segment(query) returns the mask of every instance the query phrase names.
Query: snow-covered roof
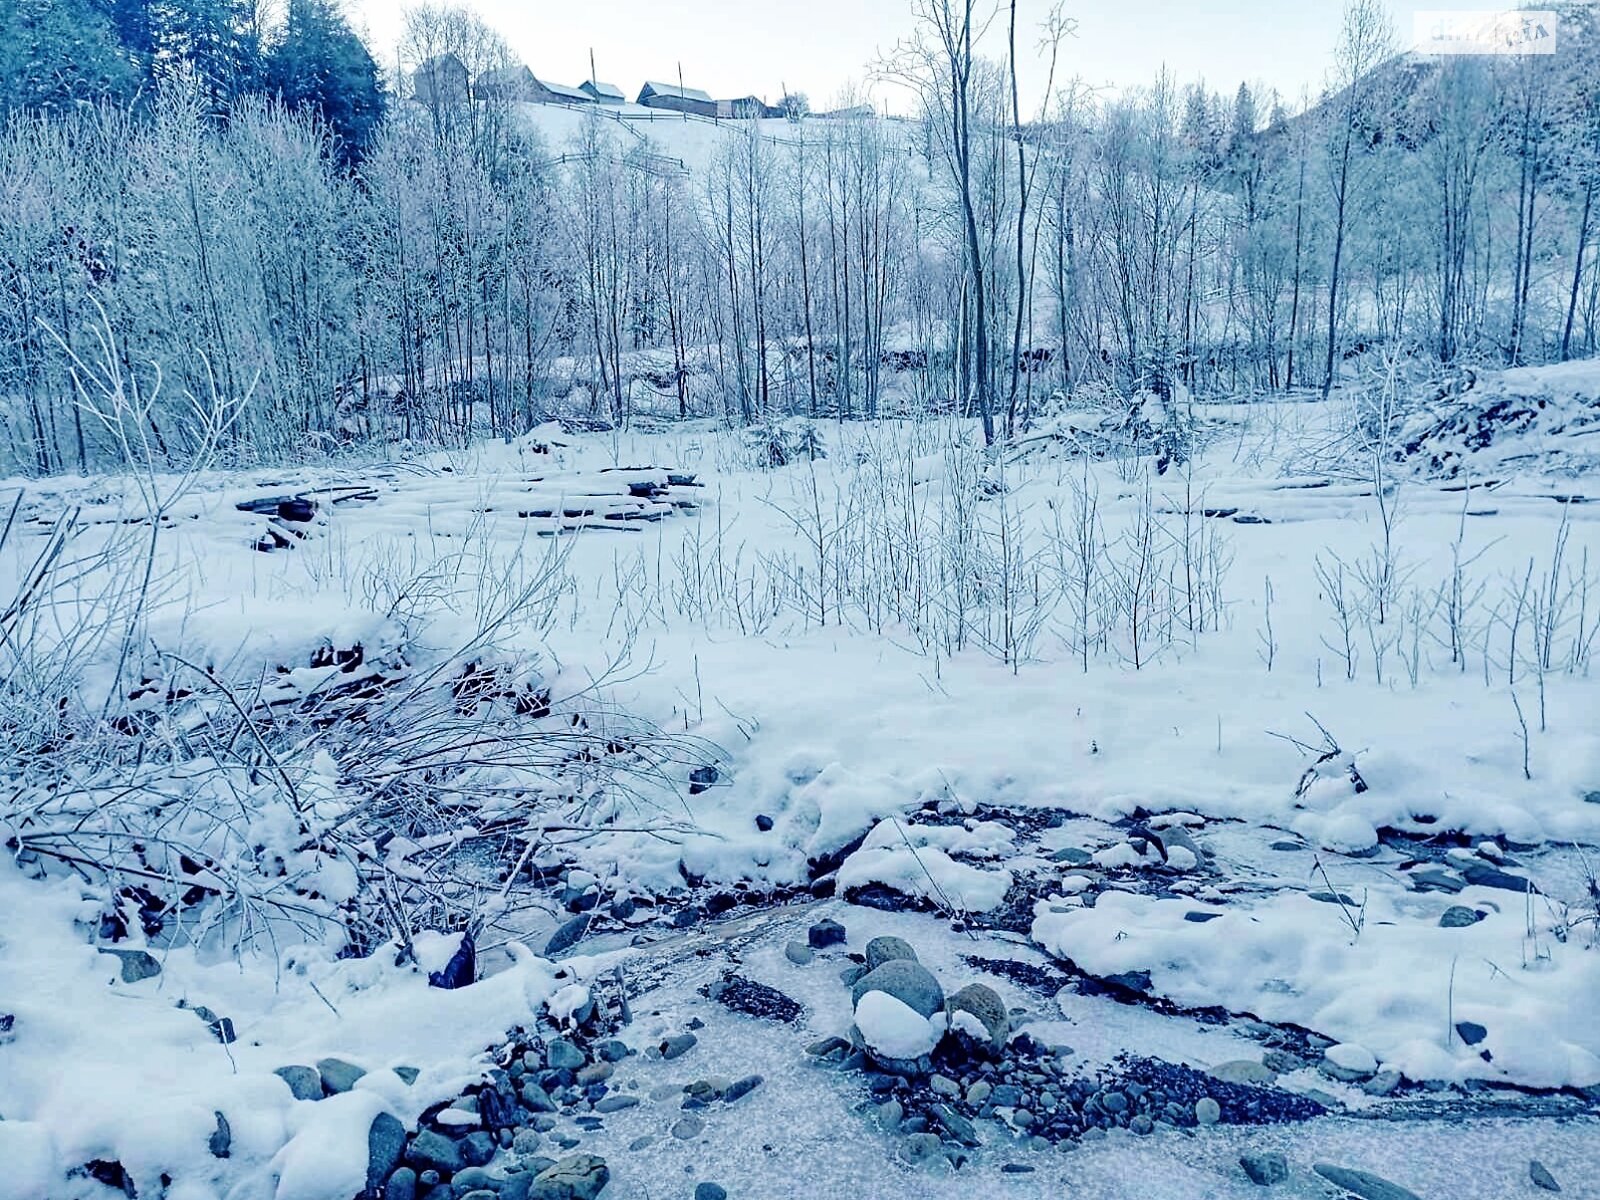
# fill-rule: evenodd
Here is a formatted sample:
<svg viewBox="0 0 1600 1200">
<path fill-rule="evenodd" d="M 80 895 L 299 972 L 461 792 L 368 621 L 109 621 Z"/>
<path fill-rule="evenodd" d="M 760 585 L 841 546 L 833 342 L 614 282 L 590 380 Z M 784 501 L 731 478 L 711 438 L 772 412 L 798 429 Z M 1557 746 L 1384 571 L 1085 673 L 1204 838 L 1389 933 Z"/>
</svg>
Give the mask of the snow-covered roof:
<svg viewBox="0 0 1600 1200">
<path fill-rule="evenodd" d="M 707 92 L 698 89 L 683 87 L 678 85 L 646 80 L 644 87 L 645 91 L 659 96 L 672 97 L 706 103 L 715 103 Z"/>
<path fill-rule="evenodd" d="M 625 95 L 621 89 L 613 84 L 595 81 L 587 81 L 580 88 L 593 95 L 610 99 L 625 100 Z"/>
<path fill-rule="evenodd" d="M 552 83 L 544 80 L 540 80 L 541 86 L 547 91 L 559 97 L 580 102 L 592 102 L 594 98 L 591 94 L 581 89 Z"/>
</svg>

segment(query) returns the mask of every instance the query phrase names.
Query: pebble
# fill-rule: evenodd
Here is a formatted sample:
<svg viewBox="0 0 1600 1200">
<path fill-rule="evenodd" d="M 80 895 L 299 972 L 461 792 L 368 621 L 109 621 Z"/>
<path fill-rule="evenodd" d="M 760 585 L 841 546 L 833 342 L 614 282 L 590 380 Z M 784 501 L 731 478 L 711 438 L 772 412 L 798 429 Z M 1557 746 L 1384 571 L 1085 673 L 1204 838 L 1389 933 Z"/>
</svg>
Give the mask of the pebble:
<svg viewBox="0 0 1600 1200">
<path fill-rule="evenodd" d="M 1381 1071 L 1372 1078 L 1361 1085 L 1363 1092 L 1369 1095 L 1381 1097 L 1390 1095 L 1398 1088 L 1402 1080 L 1400 1072 L 1391 1069 Z"/>
<path fill-rule="evenodd" d="M 682 1117 L 672 1125 L 670 1131 L 673 1137 L 682 1140 L 691 1140 L 697 1137 L 704 1131 L 705 1123 L 700 1117 L 690 1114 Z"/>
<path fill-rule="evenodd" d="M 1455 905 L 1446 909 L 1439 919 L 1438 924 L 1439 928 L 1457 928 L 1470 927 L 1483 919 L 1485 914 L 1465 906 Z"/>
<path fill-rule="evenodd" d="M 422 1130 L 412 1140 L 406 1154 L 407 1162 L 425 1172 L 429 1170 L 452 1174 L 466 1166 L 460 1145 L 448 1137 L 431 1130 Z"/>
<path fill-rule="evenodd" d="M 595 1103 L 594 1112 L 607 1114 L 621 1111 L 638 1106 L 640 1102 L 639 1097 L 619 1094 L 612 1094 L 604 1097 Z"/>
<path fill-rule="evenodd" d="M 725 1104 L 733 1104 L 763 1084 L 765 1078 L 758 1074 L 744 1077 L 727 1085 L 722 1091 L 722 1098 Z"/>
<path fill-rule="evenodd" d="M 1210 1097 L 1204 1097 L 1195 1102 L 1194 1109 L 1197 1122 L 1202 1126 L 1209 1126 L 1217 1124 L 1221 1119 L 1221 1108 L 1217 1101 Z"/>
<path fill-rule="evenodd" d="M 364 1069 L 340 1059 L 332 1058 L 324 1058 L 316 1064 L 324 1093 L 329 1096 L 348 1092 L 367 1073 Z"/>
<path fill-rule="evenodd" d="M 893 936 L 879 936 L 871 939 L 867 944 L 865 950 L 865 964 L 869 973 L 889 961 L 902 959 L 918 962 L 918 957 L 913 947 L 903 939 Z"/>
<path fill-rule="evenodd" d="M 785 956 L 792 963 L 799 966 L 809 965 L 814 959 L 815 953 L 813 949 L 805 943 L 795 940 L 788 943 L 785 948 Z"/>
<path fill-rule="evenodd" d="M 728 1193 L 725 1188 L 713 1182 L 701 1182 L 696 1187 L 693 1200 L 727 1200 Z"/>
<path fill-rule="evenodd" d="M 609 1183 L 610 1173 L 604 1159 L 591 1155 L 577 1155 L 559 1161 L 536 1176 L 528 1192 L 528 1200 L 595 1200 Z"/>
<path fill-rule="evenodd" d="M 969 1085 L 966 1095 L 967 1102 L 975 1106 L 981 1107 L 990 1097 L 993 1090 L 992 1085 L 982 1079 Z"/>
<path fill-rule="evenodd" d="M 1531 1182 L 1537 1187 L 1543 1190 L 1558 1193 L 1562 1191 L 1561 1186 L 1549 1171 L 1537 1160 L 1531 1160 L 1529 1164 L 1529 1171 Z"/>
<path fill-rule="evenodd" d="M 586 1059 L 581 1049 L 566 1038 L 556 1038 L 550 1042 L 546 1054 L 548 1066 L 553 1070 L 568 1069 L 575 1070 L 584 1066 Z"/>
<path fill-rule="evenodd" d="M 664 1039 L 658 1047 L 661 1058 L 668 1061 L 675 1059 L 686 1053 L 699 1042 L 695 1034 L 687 1032 Z"/>
<path fill-rule="evenodd" d="M 935 1073 L 930 1078 L 928 1082 L 930 1089 L 937 1094 L 953 1099 L 961 1096 L 961 1086 L 955 1081 L 944 1075 Z"/>
<path fill-rule="evenodd" d="M 277 1068 L 275 1073 L 287 1083 L 295 1100 L 321 1100 L 324 1095 L 321 1079 L 317 1071 L 311 1067 L 300 1065 L 293 1065 Z"/>
<path fill-rule="evenodd" d="M 399 1166 L 406 1146 L 407 1135 L 404 1125 L 389 1113 L 379 1112 L 370 1124 L 368 1135 L 368 1163 L 366 1179 L 367 1192 L 375 1194 Z M 227 1128 L 219 1112 L 219 1132 Z M 216 1152 L 215 1143 L 211 1149 Z"/>
<path fill-rule="evenodd" d="M 114 955 L 120 960 L 120 976 L 123 982 L 131 984 L 159 975 L 162 969 L 159 961 L 146 951 L 104 948 L 99 952 Z"/>
<path fill-rule="evenodd" d="M 845 927 L 839 923 L 830 919 L 825 919 L 810 927 L 808 934 L 809 946 L 813 949 L 822 949 L 845 943 L 847 936 Z"/>
<path fill-rule="evenodd" d="M 1221 1063 L 1209 1069 L 1208 1074 L 1224 1082 L 1260 1086 L 1270 1086 L 1275 1084 L 1278 1072 L 1261 1063 L 1246 1059 L 1242 1059 Z"/>
<path fill-rule="evenodd" d="M 1286 1180 L 1289 1173 L 1287 1159 L 1283 1154 L 1275 1152 L 1248 1153 L 1240 1157 L 1240 1164 L 1246 1175 L 1254 1184 L 1265 1187 L 1275 1185 Z"/>
<path fill-rule="evenodd" d="M 417 1175 L 411 1168 L 401 1167 L 390 1176 L 382 1193 L 386 1200 L 415 1200 L 417 1188 Z"/>
<path fill-rule="evenodd" d="M 902 1160 L 913 1165 L 924 1165 L 937 1158 L 943 1159 L 943 1144 L 937 1135 L 926 1133 L 913 1133 L 901 1140 L 897 1151 Z"/>
</svg>

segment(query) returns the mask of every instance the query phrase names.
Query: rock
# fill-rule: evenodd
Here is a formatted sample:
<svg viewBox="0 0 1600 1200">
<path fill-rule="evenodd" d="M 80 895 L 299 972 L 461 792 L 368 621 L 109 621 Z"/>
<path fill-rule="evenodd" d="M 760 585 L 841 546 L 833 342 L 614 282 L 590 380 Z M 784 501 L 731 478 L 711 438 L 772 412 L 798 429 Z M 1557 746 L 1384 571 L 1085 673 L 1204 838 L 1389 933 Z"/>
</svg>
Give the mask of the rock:
<svg viewBox="0 0 1600 1200">
<path fill-rule="evenodd" d="M 1530 1181 L 1537 1187 L 1543 1190 L 1558 1193 L 1562 1191 L 1561 1186 L 1549 1171 L 1537 1160 L 1531 1160 L 1529 1164 Z"/>
<path fill-rule="evenodd" d="M 727 1200 L 728 1194 L 725 1188 L 713 1182 L 700 1182 L 696 1187 L 693 1200 Z"/>
<path fill-rule="evenodd" d="M 551 1070 L 576 1070 L 584 1066 L 587 1060 L 582 1050 L 568 1039 L 559 1037 L 552 1040 L 547 1047 L 546 1060 Z"/>
<path fill-rule="evenodd" d="M 961 1095 L 961 1087 L 956 1081 L 944 1075 L 936 1073 L 930 1076 L 928 1083 L 930 1090 L 941 1096 L 952 1099 L 958 1099 Z"/>
<path fill-rule="evenodd" d="M 1438 921 L 1438 926 L 1442 928 L 1460 928 L 1472 926 L 1482 920 L 1486 914 L 1465 906 L 1455 905 L 1446 909 Z"/>
<path fill-rule="evenodd" d="M 601 1061 L 589 1064 L 577 1070 L 575 1074 L 575 1082 L 580 1087 L 586 1087 L 596 1083 L 603 1082 L 611 1077 L 615 1069 L 612 1063 Z"/>
<path fill-rule="evenodd" d="M 609 1183 L 610 1173 L 604 1159 L 593 1155 L 576 1155 L 561 1160 L 536 1175 L 528 1193 L 528 1200 L 595 1200 Z"/>
<path fill-rule="evenodd" d="M 1486 1040 L 1488 1033 L 1487 1028 L 1481 1024 L 1469 1021 L 1461 1021 L 1456 1023 L 1455 1030 L 1465 1044 L 1469 1046 L 1475 1046 Z"/>
<path fill-rule="evenodd" d="M 1585 802 L 1600 805 L 1600 790 L 1590 790 L 1585 793 L 1583 798 Z"/>
<path fill-rule="evenodd" d="M 732 1011 L 760 1018 L 792 1024 L 797 1021 L 804 1011 L 800 1004 L 774 987 L 734 974 L 710 986 L 707 990 L 707 996 Z"/>
<path fill-rule="evenodd" d="M 1377 1072 L 1378 1064 L 1374 1056 L 1366 1048 L 1350 1043 L 1342 1043 L 1328 1047 L 1319 1068 L 1326 1076 L 1344 1082 L 1361 1082 L 1372 1077 Z"/>
<path fill-rule="evenodd" d="M 487 1170 L 480 1166 L 466 1168 L 458 1173 L 451 1182 L 453 1188 L 460 1192 L 472 1192 L 478 1190 L 494 1191 L 498 1182 Z"/>
<path fill-rule="evenodd" d="M 704 1120 L 694 1114 L 689 1114 L 682 1117 L 671 1126 L 670 1132 L 673 1137 L 680 1140 L 692 1140 L 700 1135 L 704 1129 Z"/>
<path fill-rule="evenodd" d="M 663 1060 L 668 1061 L 675 1059 L 686 1053 L 696 1045 L 698 1040 L 695 1034 L 687 1032 L 682 1034 L 669 1037 L 662 1041 L 657 1048 Z"/>
<path fill-rule="evenodd" d="M 1207 1073 L 1214 1078 L 1229 1083 L 1259 1086 L 1271 1086 L 1276 1083 L 1278 1072 L 1263 1064 L 1250 1060 L 1233 1060 L 1213 1066 Z"/>
<path fill-rule="evenodd" d="M 755 818 L 755 824 L 759 832 L 770 832 L 774 827 L 774 822 L 772 817 L 764 814 L 758 814 Z"/>
<path fill-rule="evenodd" d="M 866 968 L 862 965 L 853 963 L 841 969 L 840 974 L 840 981 L 847 987 L 852 987 L 861 977 L 867 973 Z"/>
<path fill-rule="evenodd" d="M 1211 1126 L 1220 1122 L 1222 1114 L 1220 1106 L 1216 1100 L 1210 1097 L 1203 1097 L 1194 1103 L 1194 1111 L 1197 1122 L 1202 1126 Z"/>
<path fill-rule="evenodd" d="M 481 1166 L 492 1160 L 498 1148 L 494 1137 L 486 1132 L 478 1131 L 469 1134 L 460 1141 L 461 1158 L 470 1166 Z"/>
<path fill-rule="evenodd" d="M 720 771 L 716 766 L 707 764 L 693 769 L 689 774 L 690 786 L 689 791 L 691 796 L 701 794 L 708 790 L 720 780 Z"/>
<path fill-rule="evenodd" d="M 920 961 L 913 947 L 901 938 L 892 936 L 881 936 L 870 939 L 865 948 L 865 964 L 869 972 L 889 961 L 903 959 L 907 959 L 914 962 Z"/>
<path fill-rule="evenodd" d="M 1149 993 L 1154 988 L 1149 970 L 1137 970 L 1105 976 L 1103 982 L 1107 985 L 1140 994 Z"/>
<path fill-rule="evenodd" d="M 1365 1172 L 1325 1163 L 1315 1163 L 1312 1168 L 1316 1173 L 1336 1186 L 1365 1200 L 1421 1200 L 1416 1194 L 1379 1176 Z"/>
<path fill-rule="evenodd" d="M 618 1039 L 607 1039 L 596 1044 L 593 1049 L 595 1056 L 598 1060 L 614 1064 L 623 1061 L 629 1054 L 627 1045 Z"/>
<path fill-rule="evenodd" d="M 1506 890 L 1522 894 L 1539 892 L 1538 887 L 1529 879 L 1509 873 L 1482 862 L 1473 862 L 1462 866 L 1461 871 L 1463 877 L 1468 885 Z"/>
<path fill-rule="evenodd" d="M 379 1113 L 368 1128 L 368 1163 L 366 1177 L 366 1191 L 369 1196 L 376 1195 L 399 1166 L 406 1147 L 406 1131 L 404 1125 L 390 1113 Z"/>
<path fill-rule="evenodd" d="M 409 1066 L 398 1066 L 393 1069 L 394 1074 L 400 1078 L 407 1087 L 413 1085 L 420 1074 L 420 1069 Z"/>
<path fill-rule="evenodd" d="M 215 1158 L 225 1159 L 231 1156 L 231 1127 L 224 1113 L 215 1110 L 216 1129 L 208 1138 L 208 1149 Z M 394 1166 L 391 1162 L 390 1169 Z"/>
<path fill-rule="evenodd" d="M 120 975 L 122 982 L 131 984 L 160 975 L 162 969 L 159 961 L 146 951 L 141 949 L 137 950 L 105 948 L 99 952 L 116 956 L 120 961 Z"/>
<path fill-rule="evenodd" d="M 429 986 L 448 990 L 460 989 L 471 985 L 476 980 L 476 951 L 473 932 L 470 928 L 463 932 L 457 949 L 441 971 L 429 973 L 428 980 Z"/>
<path fill-rule="evenodd" d="M 1293 1072 L 1304 1068 L 1307 1064 L 1295 1054 L 1281 1049 L 1269 1049 L 1263 1055 L 1263 1065 L 1281 1075 Z"/>
<path fill-rule="evenodd" d="M 1240 1157 L 1240 1165 L 1249 1179 L 1256 1185 L 1265 1187 L 1275 1185 L 1287 1180 L 1289 1172 L 1287 1160 L 1283 1154 L 1275 1152 L 1263 1152 L 1261 1153 L 1248 1153 Z"/>
<path fill-rule="evenodd" d="M 1419 891 L 1440 891 L 1453 894 L 1462 891 L 1465 885 L 1461 878 L 1442 866 L 1435 864 L 1416 868 L 1408 874 L 1408 878 L 1415 889 Z"/>
<path fill-rule="evenodd" d="M 979 1080 L 968 1087 L 966 1094 L 967 1103 L 980 1108 L 991 1096 L 993 1089 L 991 1084 L 983 1080 Z"/>
<path fill-rule="evenodd" d="M 967 1147 L 978 1147 L 981 1141 L 972 1122 L 947 1105 L 939 1104 L 932 1107 L 930 1111 L 931 1118 L 950 1138 Z"/>
<path fill-rule="evenodd" d="M 545 957 L 554 957 L 565 952 L 575 945 L 585 936 L 593 922 L 593 914 L 584 913 L 569 919 L 557 928 L 547 941 L 544 950 Z"/>
<path fill-rule="evenodd" d="M 557 1107 L 548 1094 L 536 1081 L 530 1080 L 524 1084 L 520 1092 L 520 1097 L 524 1108 L 533 1114 L 557 1112 Z"/>
<path fill-rule="evenodd" d="M 788 942 L 785 948 L 785 955 L 788 960 L 796 965 L 801 966 L 809 965 L 814 959 L 815 955 L 813 950 L 805 943 L 796 940 Z"/>
<path fill-rule="evenodd" d="M 811 949 L 822 949 L 845 943 L 847 935 L 845 927 L 832 919 L 825 919 L 809 927 L 808 940 Z"/>
<path fill-rule="evenodd" d="M 232 1018 L 219 1016 L 206 1006 L 196 1005 L 190 1010 L 200 1019 L 206 1023 L 213 1036 L 224 1045 L 230 1044 L 238 1039 Z M 184 1007 L 184 1003 L 180 1001 L 178 1007 Z"/>
<path fill-rule="evenodd" d="M 1383 1070 L 1361 1085 L 1363 1092 L 1369 1095 L 1381 1097 L 1390 1095 L 1398 1088 L 1402 1080 L 1400 1072 L 1393 1070 Z"/>
<path fill-rule="evenodd" d="M 1154 1130 L 1154 1121 L 1148 1114 L 1140 1113 L 1132 1118 L 1129 1124 L 1129 1129 L 1137 1135 L 1144 1136 L 1151 1134 Z"/>
<path fill-rule="evenodd" d="M 991 987 L 981 983 L 972 983 L 961 988 L 948 999 L 946 1007 L 952 1018 L 952 1029 L 957 1027 L 957 1014 L 968 1014 L 978 1022 L 987 1034 L 986 1050 L 997 1057 L 1003 1053 L 1010 1030 L 1009 1016 L 1003 1001 Z"/>
<path fill-rule="evenodd" d="M 313 1101 L 322 1099 L 325 1094 L 320 1076 L 314 1068 L 301 1065 L 293 1065 L 277 1068 L 275 1073 L 287 1083 L 295 1100 Z"/>
<path fill-rule="evenodd" d="M 412 1139 L 405 1155 L 408 1164 L 420 1170 L 433 1170 L 443 1174 L 452 1174 L 466 1166 L 461 1147 L 455 1141 L 435 1131 L 423 1130 Z"/>
<path fill-rule="evenodd" d="M 367 1073 L 364 1069 L 340 1059 L 326 1058 L 318 1061 L 316 1066 L 324 1093 L 329 1096 L 350 1091 L 358 1080 Z"/>
<path fill-rule="evenodd" d="M 937 1135 L 925 1132 L 911 1134 L 900 1141 L 896 1154 L 904 1161 L 914 1166 L 926 1165 L 934 1160 L 943 1158 L 943 1144 Z"/>
<path fill-rule="evenodd" d="M 754 1074 L 742 1078 L 730 1084 L 723 1090 L 722 1099 L 725 1104 L 731 1104 L 736 1102 L 753 1091 L 764 1083 L 764 1077 L 758 1074 Z"/>
<path fill-rule="evenodd" d="M 1092 856 L 1088 851 L 1074 847 L 1067 847 L 1056 850 L 1051 857 L 1053 862 L 1063 862 L 1073 866 L 1083 866 L 1092 862 Z"/>
<path fill-rule="evenodd" d="M 872 991 L 881 991 L 899 1000 L 922 1016 L 931 1018 L 944 1007 L 944 993 L 937 980 L 928 970 L 917 962 L 905 959 L 893 959 L 862 976 L 852 986 L 852 1004 L 857 1006 L 863 996 Z"/>
<path fill-rule="evenodd" d="M 408 1167 L 399 1167 L 388 1179 L 381 1194 L 385 1200 L 416 1200 L 418 1182 L 417 1173 Z"/>
<path fill-rule="evenodd" d="M 598 1113 L 607 1114 L 622 1111 L 637 1106 L 640 1102 L 638 1097 L 629 1095 L 612 1093 L 595 1102 L 594 1110 Z"/>
</svg>

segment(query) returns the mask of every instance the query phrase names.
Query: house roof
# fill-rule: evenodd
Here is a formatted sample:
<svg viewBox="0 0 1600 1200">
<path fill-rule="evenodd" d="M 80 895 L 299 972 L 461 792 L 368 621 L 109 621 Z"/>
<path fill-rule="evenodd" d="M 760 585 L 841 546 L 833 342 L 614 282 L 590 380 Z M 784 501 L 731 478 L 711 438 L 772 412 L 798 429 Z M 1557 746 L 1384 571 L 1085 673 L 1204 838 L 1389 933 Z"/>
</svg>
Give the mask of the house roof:
<svg viewBox="0 0 1600 1200">
<path fill-rule="evenodd" d="M 446 52 L 431 57 L 419 64 L 415 72 L 419 74 L 431 74 L 442 69 L 455 70 L 465 72 L 465 66 L 454 53 Z"/>
<path fill-rule="evenodd" d="M 581 85 L 581 89 L 595 95 L 618 99 L 625 99 L 625 95 L 621 89 L 613 84 L 590 80 Z"/>
<path fill-rule="evenodd" d="M 504 67 L 488 69 L 481 73 L 479 77 L 479 83 L 500 84 L 522 82 L 534 79 L 531 70 L 525 65 L 513 65 Z"/>
<path fill-rule="evenodd" d="M 545 80 L 539 80 L 545 90 L 557 96 L 567 99 L 582 102 L 590 102 L 594 99 L 589 93 L 581 89 L 552 83 Z"/>
<path fill-rule="evenodd" d="M 673 97 L 705 103 L 714 103 L 712 98 L 706 91 L 653 81 L 645 81 L 644 90 L 659 96 Z"/>
</svg>

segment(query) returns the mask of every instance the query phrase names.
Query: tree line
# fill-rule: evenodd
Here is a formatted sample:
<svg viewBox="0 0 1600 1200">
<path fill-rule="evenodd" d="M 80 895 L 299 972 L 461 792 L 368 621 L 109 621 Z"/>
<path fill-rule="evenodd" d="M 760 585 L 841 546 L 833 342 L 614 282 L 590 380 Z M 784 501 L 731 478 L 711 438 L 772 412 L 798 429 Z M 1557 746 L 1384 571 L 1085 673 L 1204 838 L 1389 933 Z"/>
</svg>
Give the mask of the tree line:
<svg viewBox="0 0 1600 1200">
<path fill-rule="evenodd" d="M 968 0 L 917 0 L 914 31 L 877 69 L 915 96 L 915 117 L 723 123 L 707 156 L 684 164 L 667 137 L 596 110 L 551 141 L 510 95 L 469 82 L 516 61 L 496 33 L 463 9 L 429 5 L 409 13 L 400 59 L 408 68 L 450 53 L 468 68 L 466 89 L 429 88 L 417 99 L 398 77 L 364 133 L 348 122 L 344 79 L 378 80 L 371 58 L 329 0 L 298 0 L 265 32 L 221 0 L 69 0 L 98 16 L 117 68 L 74 53 L 80 77 L 5 63 L 9 115 L 0 138 L 0 228 L 0 409 L 6 458 L 25 471 L 94 470 L 114 452 L 81 412 L 87 366 L 109 354 L 148 396 L 152 442 L 176 462 L 187 452 L 192 397 L 252 398 L 227 447 L 239 461 L 304 457 L 374 443 L 450 444 L 529 430 L 553 411 L 615 425 L 644 413 L 761 422 L 796 414 L 847 417 L 953 410 L 979 417 L 989 438 L 1010 437 L 1064 404 L 1125 405 L 1140 395 L 1246 396 L 1331 387 L 1369 349 L 1399 350 L 1425 368 L 1538 362 L 1593 354 L 1600 325 L 1600 278 L 1592 256 L 1600 159 L 1599 42 L 1588 7 L 1564 13 L 1560 53 L 1511 59 L 1398 57 L 1377 0 L 1352 0 L 1325 90 L 1291 100 L 1241 86 L 1226 96 L 1162 76 L 1146 88 L 1103 96 L 1053 70 L 1045 101 L 1026 112 L 1016 80 L 1016 6 Z M 174 13 L 222 3 L 229 38 L 177 34 Z M 1052 65 L 1075 49 L 1058 15 L 1044 33 Z M 50 22 L 35 18 L 32 44 L 47 45 Z M 283 86 L 298 61 L 303 90 Z"/>
</svg>

